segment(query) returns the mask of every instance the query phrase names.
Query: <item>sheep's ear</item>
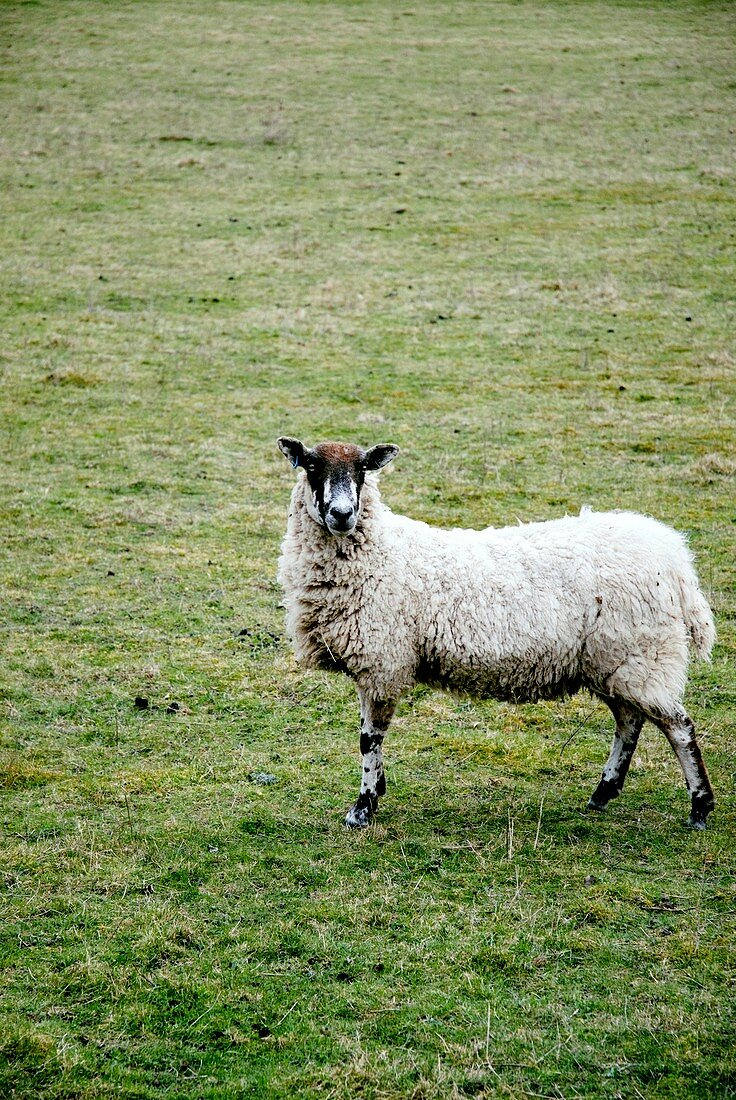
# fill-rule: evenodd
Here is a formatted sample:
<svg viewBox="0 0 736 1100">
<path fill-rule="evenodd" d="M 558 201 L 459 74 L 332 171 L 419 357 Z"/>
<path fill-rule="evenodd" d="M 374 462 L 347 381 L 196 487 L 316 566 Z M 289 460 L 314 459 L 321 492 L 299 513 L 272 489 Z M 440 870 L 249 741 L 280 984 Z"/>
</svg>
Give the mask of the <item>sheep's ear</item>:
<svg viewBox="0 0 736 1100">
<path fill-rule="evenodd" d="M 286 437 L 280 437 L 277 442 L 280 449 L 285 456 L 290 462 L 294 468 L 305 465 L 306 449 L 301 441 Z"/>
<path fill-rule="evenodd" d="M 366 452 L 364 459 L 364 463 L 365 469 L 370 471 L 380 469 L 385 466 L 394 459 L 399 452 L 398 446 L 387 444 L 380 444 L 373 447 Z"/>
</svg>

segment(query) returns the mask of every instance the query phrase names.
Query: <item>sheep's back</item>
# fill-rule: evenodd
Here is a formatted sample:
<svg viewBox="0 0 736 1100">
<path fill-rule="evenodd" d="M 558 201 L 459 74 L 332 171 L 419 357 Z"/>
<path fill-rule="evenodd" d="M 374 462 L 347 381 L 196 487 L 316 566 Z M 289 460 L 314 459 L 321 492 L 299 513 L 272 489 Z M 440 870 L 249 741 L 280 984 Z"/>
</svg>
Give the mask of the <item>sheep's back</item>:
<svg viewBox="0 0 736 1100">
<path fill-rule="evenodd" d="M 497 698 L 529 700 L 571 693 L 584 685 L 603 691 L 616 666 L 633 654 L 645 654 L 665 642 L 671 647 L 673 662 L 683 664 L 684 629 L 678 603 L 679 576 L 689 565 L 689 553 L 681 536 L 655 521 L 631 513 L 584 513 L 579 517 L 484 531 L 415 530 L 414 566 L 422 625 L 415 677 L 420 681 Z"/>
</svg>

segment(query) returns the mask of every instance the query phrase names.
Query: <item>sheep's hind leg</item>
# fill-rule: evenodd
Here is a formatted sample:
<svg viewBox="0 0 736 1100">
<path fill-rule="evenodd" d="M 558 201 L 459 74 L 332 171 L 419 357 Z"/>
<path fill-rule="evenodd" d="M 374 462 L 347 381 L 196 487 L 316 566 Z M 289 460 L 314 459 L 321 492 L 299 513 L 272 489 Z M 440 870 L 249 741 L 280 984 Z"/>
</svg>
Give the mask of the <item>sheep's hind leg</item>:
<svg viewBox="0 0 736 1100">
<path fill-rule="evenodd" d="M 359 797 L 346 816 L 345 823 L 349 828 L 360 828 L 368 826 L 378 809 L 378 800 L 385 792 L 386 786 L 382 755 L 382 746 L 385 734 L 394 712 L 395 702 L 379 701 L 373 700 L 359 688 L 361 715 L 360 749 L 362 758 L 361 784 Z"/>
<path fill-rule="evenodd" d="M 676 755 L 684 774 L 688 790 L 691 796 L 691 813 L 687 825 L 696 830 L 706 829 L 707 818 L 715 804 L 713 792 L 699 746 L 696 741 L 694 725 L 690 716 L 679 706 L 671 716 L 652 715 L 652 720 L 663 731 Z"/>
<path fill-rule="evenodd" d="M 600 782 L 588 803 L 588 809 L 603 810 L 609 802 L 621 793 L 645 718 L 644 714 L 636 707 L 619 699 L 604 699 L 612 712 L 616 722 L 616 728 L 608 759 L 604 767 Z"/>
</svg>

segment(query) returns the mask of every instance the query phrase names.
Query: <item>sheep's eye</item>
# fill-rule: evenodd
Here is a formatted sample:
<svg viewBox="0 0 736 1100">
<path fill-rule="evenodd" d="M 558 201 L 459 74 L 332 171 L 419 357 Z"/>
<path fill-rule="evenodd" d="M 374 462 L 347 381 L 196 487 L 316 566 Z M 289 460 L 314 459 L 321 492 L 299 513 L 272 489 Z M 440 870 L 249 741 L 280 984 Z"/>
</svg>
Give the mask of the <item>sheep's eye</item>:
<svg viewBox="0 0 736 1100">
<path fill-rule="evenodd" d="M 316 467 L 314 463 L 307 463 L 306 468 L 308 472 L 312 473 L 315 471 Z"/>
</svg>

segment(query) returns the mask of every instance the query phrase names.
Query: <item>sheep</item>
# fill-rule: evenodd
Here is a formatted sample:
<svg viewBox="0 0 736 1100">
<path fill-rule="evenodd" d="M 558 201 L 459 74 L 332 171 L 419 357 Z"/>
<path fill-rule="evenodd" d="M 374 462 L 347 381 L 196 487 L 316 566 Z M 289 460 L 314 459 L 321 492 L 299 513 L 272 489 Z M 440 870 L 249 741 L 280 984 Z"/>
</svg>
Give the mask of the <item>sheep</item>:
<svg viewBox="0 0 736 1100">
<path fill-rule="evenodd" d="M 398 447 L 383 443 L 365 450 L 351 444 L 327 442 L 310 449 L 297 439 L 281 437 L 277 445 L 298 471 L 277 573 L 284 592 L 287 632 L 302 666 L 344 672 L 356 683 L 360 706 L 361 785 L 359 795 L 344 821 L 351 829 L 370 825 L 386 789 L 382 744 L 402 692 L 418 683 L 479 697 L 518 702 L 566 697 L 584 688 L 608 705 L 616 722 L 610 754 L 587 808 L 599 811 L 620 794 L 644 721 L 649 720 L 665 733 L 683 772 L 692 803 L 688 826 L 704 830 L 715 799 L 690 718 L 682 705 L 690 645 L 700 659 L 708 659 L 715 638 L 714 617 L 700 589 L 684 536 L 653 519 L 629 511 L 595 512 L 585 507 L 579 516 L 484 530 L 440 529 L 392 512 L 380 499 L 376 474 L 398 454 Z"/>
</svg>

